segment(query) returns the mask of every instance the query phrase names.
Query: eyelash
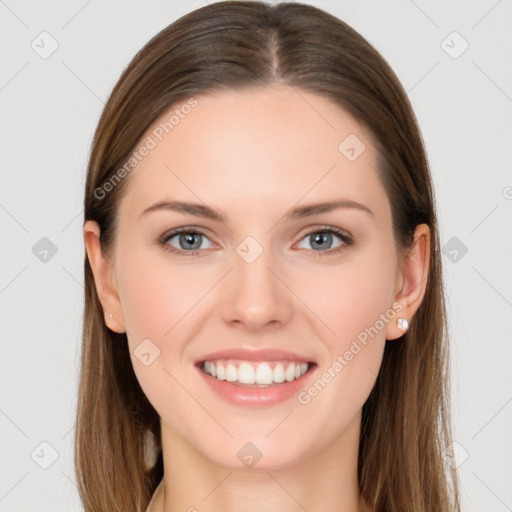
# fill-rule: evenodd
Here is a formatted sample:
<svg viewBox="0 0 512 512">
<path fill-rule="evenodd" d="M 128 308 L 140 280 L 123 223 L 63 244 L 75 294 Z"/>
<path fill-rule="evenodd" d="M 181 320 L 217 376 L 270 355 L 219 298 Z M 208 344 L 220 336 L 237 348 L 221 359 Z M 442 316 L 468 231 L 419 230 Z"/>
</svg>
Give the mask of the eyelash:
<svg viewBox="0 0 512 512">
<path fill-rule="evenodd" d="M 341 252 L 355 244 L 351 236 L 348 235 L 345 231 L 329 226 L 322 226 L 306 233 L 301 239 L 301 240 L 313 234 L 324 233 L 334 234 L 340 238 L 343 242 L 338 248 L 325 251 L 313 251 L 314 256 L 312 257 L 333 255 Z M 207 235 L 198 229 L 193 229 L 186 227 L 173 230 L 162 235 L 158 241 L 159 245 L 163 247 L 163 249 L 180 256 L 188 257 L 198 255 L 202 250 L 198 249 L 190 251 L 179 250 L 166 243 L 175 236 L 181 234 L 198 234 L 207 238 Z"/>
</svg>

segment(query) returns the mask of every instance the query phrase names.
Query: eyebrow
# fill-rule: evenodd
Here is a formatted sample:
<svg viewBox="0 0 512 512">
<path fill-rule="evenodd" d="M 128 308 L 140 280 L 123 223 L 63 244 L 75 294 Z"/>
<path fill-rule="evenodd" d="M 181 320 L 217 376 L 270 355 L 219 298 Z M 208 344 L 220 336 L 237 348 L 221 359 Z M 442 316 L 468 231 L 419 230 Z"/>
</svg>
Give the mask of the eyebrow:
<svg viewBox="0 0 512 512">
<path fill-rule="evenodd" d="M 222 214 L 211 208 L 203 204 L 178 201 L 160 201 L 145 209 L 140 216 L 141 218 L 151 212 L 166 210 L 189 214 L 195 216 L 211 219 L 223 223 L 227 222 L 225 218 Z M 303 218 L 317 214 L 330 212 L 337 209 L 353 209 L 361 211 L 373 216 L 373 212 L 366 206 L 358 202 L 346 199 L 311 204 L 294 208 L 285 214 L 284 219 L 298 219 Z"/>
</svg>

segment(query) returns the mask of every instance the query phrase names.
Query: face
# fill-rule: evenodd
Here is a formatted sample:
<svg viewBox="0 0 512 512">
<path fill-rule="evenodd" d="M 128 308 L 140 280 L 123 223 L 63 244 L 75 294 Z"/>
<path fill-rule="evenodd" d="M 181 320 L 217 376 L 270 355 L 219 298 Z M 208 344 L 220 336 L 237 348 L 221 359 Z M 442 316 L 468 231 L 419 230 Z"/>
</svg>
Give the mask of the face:
<svg viewBox="0 0 512 512">
<path fill-rule="evenodd" d="M 352 117 L 321 96 L 275 85 L 251 91 L 229 91 L 196 97 L 197 104 L 162 136 L 161 123 L 169 120 L 170 112 L 160 117 L 147 132 L 156 144 L 131 173 L 118 212 L 118 232 L 111 262 L 119 303 L 117 318 L 126 330 L 134 369 L 143 390 L 162 419 L 163 436 L 224 467 L 244 468 L 244 455 L 261 454 L 259 469 L 283 468 L 342 444 L 359 428 L 361 409 L 377 377 L 390 321 L 397 318 L 395 296 L 400 283 L 389 202 L 377 174 L 376 151 L 367 132 Z M 213 357 L 224 369 L 226 381 L 206 374 L 197 363 Z M 285 373 L 284 381 L 265 388 L 228 380 L 280 379 L 280 363 Z M 152 206 L 170 202 L 193 203 L 199 206 L 188 210 Z M 304 209 L 307 205 L 341 202 L 337 208 Z M 309 362 L 306 374 L 294 379 L 305 368 L 298 363 Z M 213 354 L 227 349 L 232 354 Z M 223 373 L 216 364 L 214 373 Z"/>
</svg>

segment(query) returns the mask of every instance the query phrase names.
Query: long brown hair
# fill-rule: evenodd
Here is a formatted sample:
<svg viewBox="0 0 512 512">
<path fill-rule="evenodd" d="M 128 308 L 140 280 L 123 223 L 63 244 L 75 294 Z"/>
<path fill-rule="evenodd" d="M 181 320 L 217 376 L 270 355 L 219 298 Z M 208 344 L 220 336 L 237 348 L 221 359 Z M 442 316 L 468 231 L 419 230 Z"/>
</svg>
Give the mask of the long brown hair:
<svg viewBox="0 0 512 512">
<path fill-rule="evenodd" d="M 105 106 L 93 140 L 86 181 L 84 222 L 91 219 L 100 225 L 102 250 L 107 256 L 115 240 L 117 207 L 129 177 L 116 181 L 105 194 L 105 185 L 124 164 L 153 121 L 171 107 L 203 93 L 257 87 L 278 82 L 323 96 L 348 111 L 370 131 L 379 154 L 378 172 L 391 206 L 395 244 L 402 257 L 410 249 L 416 225 L 426 223 L 431 229 L 430 265 L 425 297 L 402 340 L 386 343 L 383 361 L 375 386 L 363 407 L 358 470 L 360 493 L 378 512 L 444 512 L 460 510 L 456 471 L 443 463 L 442 451 L 451 443 L 449 414 L 447 328 L 435 202 L 430 173 L 421 135 L 406 93 L 384 58 L 359 34 L 342 21 L 320 9 L 300 3 L 267 4 L 259 1 L 223 1 L 192 11 L 158 33 L 138 53 L 123 72 Z M 85 285 L 82 356 L 76 424 L 75 457 L 78 487 L 86 512 L 143 512 L 163 474 L 159 416 L 143 393 L 133 370 L 126 335 L 114 333 L 106 327 L 87 254 L 84 261 Z M 151 461 L 148 439 L 153 439 L 154 457 Z"/>
</svg>

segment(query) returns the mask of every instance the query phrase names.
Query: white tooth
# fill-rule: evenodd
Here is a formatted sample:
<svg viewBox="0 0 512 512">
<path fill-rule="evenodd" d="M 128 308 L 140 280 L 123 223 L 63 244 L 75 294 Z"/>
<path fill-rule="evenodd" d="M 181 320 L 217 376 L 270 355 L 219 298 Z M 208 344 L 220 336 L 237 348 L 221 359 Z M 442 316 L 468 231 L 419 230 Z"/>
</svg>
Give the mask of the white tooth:
<svg viewBox="0 0 512 512">
<path fill-rule="evenodd" d="M 279 363 L 275 367 L 273 371 L 273 381 L 277 383 L 281 383 L 284 382 L 285 378 L 285 374 L 283 366 Z"/>
<path fill-rule="evenodd" d="M 238 382 L 245 384 L 255 384 L 255 373 L 253 367 L 249 364 L 244 362 L 239 365 L 238 372 Z"/>
<path fill-rule="evenodd" d="M 203 370 L 210 375 L 220 380 L 225 380 L 229 382 L 233 382 L 237 381 L 243 384 L 256 384 L 262 386 L 268 386 L 274 383 L 291 382 L 306 373 L 308 368 L 308 363 L 296 363 L 292 362 L 288 363 L 286 369 L 283 364 L 279 363 L 272 369 L 269 363 L 259 363 L 254 370 L 253 365 L 248 362 L 241 362 L 239 368 L 230 362 L 226 367 L 213 361 L 205 361 L 203 365 Z"/>
<path fill-rule="evenodd" d="M 255 378 L 258 384 L 264 384 L 268 385 L 272 384 L 273 378 L 273 372 L 270 366 L 266 362 L 258 365 Z"/>
<path fill-rule="evenodd" d="M 294 380 L 295 374 L 295 365 L 294 363 L 290 363 L 287 368 L 285 373 L 285 377 L 288 382 L 290 382 Z"/>
<path fill-rule="evenodd" d="M 228 364 L 226 370 L 226 381 L 233 382 L 238 380 L 238 375 L 237 368 L 232 364 Z"/>
<path fill-rule="evenodd" d="M 218 364 L 217 367 L 217 376 L 216 376 L 218 380 L 226 380 L 226 372 L 224 367 L 222 364 Z"/>
</svg>

